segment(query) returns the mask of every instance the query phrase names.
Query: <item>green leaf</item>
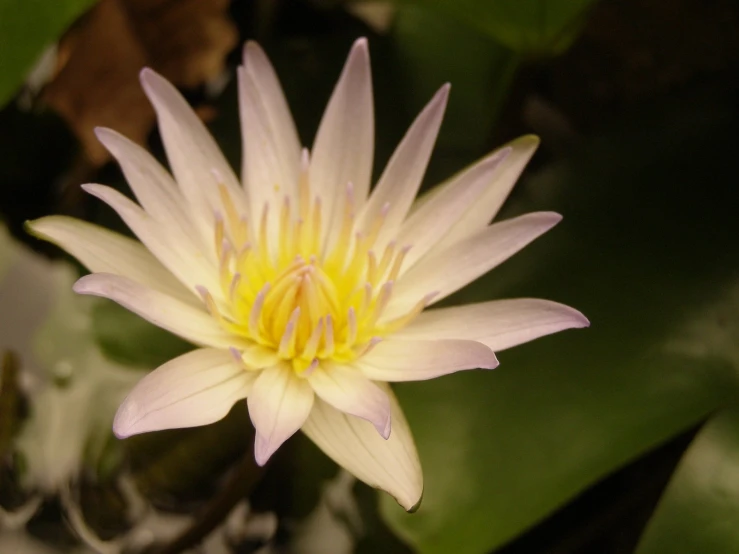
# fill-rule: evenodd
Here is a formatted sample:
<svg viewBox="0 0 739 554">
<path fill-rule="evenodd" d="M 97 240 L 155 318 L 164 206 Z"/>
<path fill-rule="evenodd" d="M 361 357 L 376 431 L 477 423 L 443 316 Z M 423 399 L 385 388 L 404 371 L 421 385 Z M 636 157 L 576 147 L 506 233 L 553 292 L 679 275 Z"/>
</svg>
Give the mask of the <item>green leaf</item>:
<svg viewBox="0 0 739 554">
<path fill-rule="evenodd" d="M 157 327 L 135 314 L 110 301 L 105 300 L 95 303 L 93 310 L 93 326 L 95 337 L 102 351 L 109 359 L 122 364 L 152 369 L 169 360 L 193 349 L 193 345 Z"/>
<path fill-rule="evenodd" d="M 594 0 L 428 0 L 419 3 L 432 7 L 461 21 L 493 38 L 501 44 L 525 56 L 538 57 L 554 56 L 564 51 L 578 35 L 587 10 Z"/>
<path fill-rule="evenodd" d="M 678 552 L 682 554 L 726 554 L 739 552 L 739 490 L 737 486 L 739 475 L 739 409 L 735 408 L 718 415 L 701 431 L 681 461 L 637 549 L 637 554 L 659 554 L 667 552 Z"/>
<path fill-rule="evenodd" d="M 500 353 L 501 367 L 492 372 L 468 372 L 432 381 L 398 386 L 398 394 L 415 435 L 425 475 L 424 500 L 417 514 L 407 515 L 385 496 L 382 510 L 390 525 L 421 553 L 480 554 L 504 544 L 598 479 L 697 422 L 737 394 L 736 349 L 739 318 L 725 318 L 725 303 L 736 294 L 739 260 L 736 255 L 739 232 L 739 201 L 733 189 L 733 129 L 739 116 L 729 103 L 713 99 L 705 105 L 679 105 L 640 114 L 628 125 L 604 137 L 589 137 L 569 160 L 546 169 L 518 187 L 507 213 L 551 208 L 566 215 L 559 227 L 447 303 L 469 302 L 502 297 L 532 296 L 558 300 L 582 310 L 592 321 L 591 329 L 566 332 Z"/>
<path fill-rule="evenodd" d="M 70 24 L 94 4 L 96 0 L 0 0 L 0 106 L 4 105 L 16 92 L 45 48 L 57 40 Z"/>
<path fill-rule="evenodd" d="M 451 174 L 459 169 L 460 157 L 470 153 L 483 154 L 500 110 L 519 64 L 520 58 L 513 51 L 501 46 L 484 34 L 431 10 L 412 5 L 400 5 L 397 9 L 391 36 L 401 79 L 393 83 L 396 90 L 388 91 L 389 99 L 402 94 L 407 98 L 406 104 L 418 111 L 444 82 L 450 82 L 452 86 L 449 102 L 432 161 L 430 172 L 438 171 L 443 174 Z M 388 99 L 378 94 L 378 104 Z M 388 151 L 383 159 L 388 158 L 393 151 Z"/>
</svg>

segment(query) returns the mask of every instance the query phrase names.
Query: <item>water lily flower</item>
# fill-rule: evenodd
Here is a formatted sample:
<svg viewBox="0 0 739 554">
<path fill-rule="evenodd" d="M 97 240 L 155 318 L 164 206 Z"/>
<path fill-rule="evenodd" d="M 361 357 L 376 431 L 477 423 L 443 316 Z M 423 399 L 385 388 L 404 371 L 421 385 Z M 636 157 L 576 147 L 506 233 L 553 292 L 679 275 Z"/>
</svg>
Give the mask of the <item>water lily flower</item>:
<svg viewBox="0 0 739 554">
<path fill-rule="evenodd" d="M 364 482 L 389 492 L 409 511 L 419 503 L 423 487 L 422 471 L 409 426 L 388 383 L 430 379 L 462 370 L 497 367 L 495 352 L 563 329 L 587 326 L 586 318 L 574 309 L 546 300 L 514 299 L 430 310 L 426 309 L 497 266 L 560 221 L 557 213 L 537 212 L 490 224 L 538 144 L 536 137 L 523 137 L 497 150 L 414 202 L 441 123 L 450 86 L 443 85 L 412 124 L 371 191 L 374 135 L 373 97 L 367 40 L 359 39 L 353 46 L 323 116 L 311 150 L 302 147 L 278 79 L 262 49 L 248 42 L 238 74 L 243 151 L 242 179 L 240 183 L 204 125 L 173 86 L 149 68 L 141 72 L 141 84 L 154 107 L 172 175 L 162 168 L 144 149 L 110 129 L 97 129 L 98 138 L 118 161 L 139 203 L 99 183 L 82 187 L 115 210 L 141 242 L 84 222 L 54 215 L 31 222 L 31 231 L 69 251 L 93 272 L 75 283 L 77 293 L 106 297 L 199 347 L 145 375 L 121 405 L 113 425 L 119 438 L 156 430 L 206 425 L 225 417 L 234 403 L 245 398 L 256 433 L 255 460 L 263 465 L 284 441 L 301 429 L 328 455 Z"/>
</svg>

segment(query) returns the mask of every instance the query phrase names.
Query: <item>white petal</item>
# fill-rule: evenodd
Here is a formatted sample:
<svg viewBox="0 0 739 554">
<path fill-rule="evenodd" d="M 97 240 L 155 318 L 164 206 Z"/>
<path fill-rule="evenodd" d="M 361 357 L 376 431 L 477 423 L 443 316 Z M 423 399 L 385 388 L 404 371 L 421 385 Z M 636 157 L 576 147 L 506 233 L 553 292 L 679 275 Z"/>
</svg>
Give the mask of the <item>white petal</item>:
<svg viewBox="0 0 739 554">
<path fill-rule="evenodd" d="M 387 209 L 382 230 L 376 241 L 378 251 L 382 251 L 386 243 L 395 237 L 398 229 L 407 215 L 420 186 L 437 137 L 446 106 L 449 92 L 449 85 L 444 85 L 422 111 L 411 126 L 390 159 L 368 201 L 362 209 L 358 219 L 358 230 L 368 232 L 376 221 L 382 217 L 383 210 Z"/>
<path fill-rule="evenodd" d="M 296 376 L 290 365 L 281 364 L 261 371 L 247 400 L 250 416 L 256 430 L 255 449 L 255 460 L 260 465 L 264 465 L 276 450 L 302 426 L 309 414 L 314 403 L 314 393 L 307 381 Z"/>
<path fill-rule="evenodd" d="M 456 339 L 474 340 L 484 344 L 496 352 L 566 329 L 587 327 L 590 323 L 583 314 L 568 306 L 547 300 L 523 298 L 494 301 L 462 306 L 429 310 L 422 313 L 407 327 L 393 335 L 394 338 L 423 340 Z"/>
<path fill-rule="evenodd" d="M 196 344 L 225 348 L 242 345 L 242 341 L 222 329 L 215 320 L 203 309 L 192 306 L 156 290 L 141 285 L 122 276 L 103 273 L 96 273 L 81 278 L 74 284 L 74 291 L 78 293 L 108 298 L 156 325 Z"/>
<path fill-rule="evenodd" d="M 352 183 L 357 204 L 361 206 L 366 198 L 369 190 L 374 149 L 374 118 L 371 75 L 367 40 L 362 38 L 355 42 L 322 118 L 313 147 L 309 172 L 311 188 L 321 198 L 327 237 L 333 236 L 332 229 L 337 226 L 344 208 L 344 192 L 348 183 Z"/>
<path fill-rule="evenodd" d="M 230 166 L 205 126 L 179 92 L 165 79 L 152 70 L 147 68 L 140 73 L 141 83 L 157 114 L 160 131 L 170 166 L 176 180 L 193 211 L 204 221 L 212 221 L 213 210 L 225 212 L 216 186 L 223 183 L 239 208 L 246 214 L 246 205 L 245 196 Z"/>
<path fill-rule="evenodd" d="M 237 365 L 228 351 L 207 348 L 192 351 L 166 363 L 144 377 L 133 389 L 120 406 L 114 420 L 113 431 L 120 438 L 151 431 L 199 426 L 212 423 L 225 417 L 235 402 L 246 397 L 256 376 Z"/>
<path fill-rule="evenodd" d="M 143 285 L 160 291 L 192 305 L 198 305 L 197 297 L 187 290 L 140 242 L 96 225 L 65 216 L 48 216 L 28 223 L 28 227 L 34 235 L 54 243 L 76 258 L 92 272 L 112 273 L 123 276 Z"/>
<path fill-rule="evenodd" d="M 470 209 L 449 232 L 440 245 L 443 249 L 486 228 L 497 214 L 527 164 L 535 152 L 539 144 L 539 138 L 533 135 L 526 135 L 513 140 L 497 151 L 510 147 L 511 151 L 502 164 L 490 188 Z"/>
<path fill-rule="evenodd" d="M 265 54 L 257 44 L 249 41 L 244 48 L 244 66 L 238 69 L 241 126 L 243 143 L 242 178 L 247 189 L 253 218 L 257 219 L 261 216 L 264 204 L 268 202 L 272 206 L 279 206 L 285 194 L 296 197 L 301 155 L 300 144 L 293 120 L 276 74 Z"/>
<path fill-rule="evenodd" d="M 191 249 L 188 241 L 182 241 L 180 235 L 173 233 L 168 227 L 160 225 L 137 205 L 119 192 L 107 186 L 96 184 L 81 185 L 85 191 L 100 199 L 113 209 L 140 240 L 180 282 L 184 284 L 189 290 L 194 291 L 198 285 L 205 286 L 215 295 L 220 295 L 221 288 L 217 276 L 217 269 Z"/>
<path fill-rule="evenodd" d="M 535 212 L 497 223 L 472 236 L 441 251 L 435 248 L 401 277 L 393 292 L 393 297 L 386 311 L 387 317 L 391 318 L 407 310 L 427 294 L 436 292 L 432 302 L 436 302 L 461 288 L 497 266 L 558 223 L 561 219 L 561 215 L 551 212 Z"/>
<path fill-rule="evenodd" d="M 212 238 L 203 234 L 207 228 L 196 228 L 196 220 L 176 184 L 169 174 L 146 150 L 115 131 L 100 127 L 95 129 L 95 133 L 99 140 L 117 160 L 137 199 L 146 212 L 159 222 L 170 227 L 181 236 L 181 239 L 190 241 L 191 247 L 202 254 L 213 255 L 213 248 L 203 249 L 203 240 L 207 237 L 207 245 L 212 244 Z"/>
<path fill-rule="evenodd" d="M 359 417 L 372 423 L 383 438 L 387 439 L 390 434 L 391 426 L 389 401 L 385 392 L 356 369 L 329 363 L 323 363 L 308 376 L 308 381 L 317 395 L 335 408 L 351 415 Z"/>
<path fill-rule="evenodd" d="M 498 361 L 491 349 L 485 345 L 471 340 L 405 340 L 392 338 L 379 343 L 367 354 L 353 363 L 370 379 L 378 381 L 396 382 L 425 380 L 467 369 L 493 369 L 498 366 Z"/>
<path fill-rule="evenodd" d="M 421 466 L 410 429 L 396 398 L 389 386 L 381 384 L 390 401 L 393 430 L 388 440 L 383 440 L 369 422 L 346 414 L 318 398 L 303 430 L 307 436 L 332 459 L 359 479 L 371 486 L 389 492 L 407 511 L 414 511 L 419 505 L 423 491 L 423 478 Z"/>
<path fill-rule="evenodd" d="M 398 234 L 399 242 L 403 244 L 412 245 L 404 260 L 405 271 L 410 267 L 433 247 L 441 242 L 449 231 L 480 198 L 493 180 L 511 149 L 500 149 L 451 179 L 448 185 L 442 185 L 438 192 L 426 201 L 404 222 Z"/>
</svg>

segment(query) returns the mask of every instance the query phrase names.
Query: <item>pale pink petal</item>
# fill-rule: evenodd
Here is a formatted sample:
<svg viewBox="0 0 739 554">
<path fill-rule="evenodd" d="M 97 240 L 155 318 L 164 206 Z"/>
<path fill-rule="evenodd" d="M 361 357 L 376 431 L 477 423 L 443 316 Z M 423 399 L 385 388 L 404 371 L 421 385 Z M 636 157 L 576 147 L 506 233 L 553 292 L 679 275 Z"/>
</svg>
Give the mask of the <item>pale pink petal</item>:
<svg viewBox="0 0 739 554">
<path fill-rule="evenodd" d="M 428 310 L 419 315 L 410 325 L 392 336 L 398 339 L 432 340 L 445 339 L 461 339 L 478 341 L 497 352 L 535 339 L 540 337 L 567 329 L 587 327 L 590 323 L 583 314 L 571 307 L 547 300 L 523 298 L 493 301 L 461 306 Z"/>
<path fill-rule="evenodd" d="M 393 297 L 386 311 L 387 318 L 392 318 L 409 309 L 427 294 L 436 293 L 431 302 L 436 302 L 458 290 L 500 264 L 558 223 L 561 219 L 561 215 L 551 212 L 535 212 L 497 223 L 456 244 L 443 250 L 434 249 L 411 268 L 399 280 L 393 292 Z"/>
<path fill-rule="evenodd" d="M 314 403 L 314 392 L 306 380 L 296 376 L 290 364 L 280 364 L 261 371 L 247 400 L 250 416 L 256 430 L 255 449 L 255 460 L 260 465 L 264 465 L 276 450 L 302 426 L 309 414 Z"/>
<path fill-rule="evenodd" d="M 296 197 L 301 151 L 297 132 L 280 84 L 273 68 L 263 51 L 256 43 L 248 41 L 244 49 L 244 66 L 238 69 L 240 109 L 243 149 L 242 176 L 249 195 L 252 217 L 257 220 L 261 215 L 265 203 L 269 203 L 273 211 L 279 209 L 284 196 Z"/>
<path fill-rule="evenodd" d="M 115 131 L 107 128 L 96 128 L 95 133 L 100 141 L 118 162 L 127 181 L 144 210 L 160 223 L 171 227 L 183 240 L 189 242 L 191 248 L 203 255 L 213 256 L 213 248 L 203 248 L 204 244 L 212 245 L 212 236 L 206 234 L 206 227 L 197 228 L 192 212 L 173 179 L 170 175 L 146 150 Z"/>
<path fill-rule="evenodd" d="M 479 199 L 494 179 L 510 150 L 502 148 L 452 178 L 448 185 L 442 185 L 437 193 L 424 202 L 422 206 L 415 210 L 403 224 L 398 234 L 398 240 L 400 244 L 412 246 L 404 259 L 404 272 L 436 245 L 440 243 L 449 231 Z"/>
<path fill-rule="evenodd" d="M 374 118 L 371 75 L 367 39 L 361 38 L 355 42 L 321 120 L 312 151 L 309 175 L 312 191 L 321 198 L 327 235 L 330 240 L 344 210 L 345 192 L 348 183 L 352 183 L 357 205 L 362 205 L 369 191 L 374 149 Z"/>
<path fill-rule="evenodd" d="M 110 299 L 154 324 L 196 344 L 225 348 L 241 345 L 242 341 L 223 330 L 218 324 L 205 310 L 183 302 L 166 294 L 139 284 L 122 276 L 103 273 L 96 273 L 81 278 L 74 284 L 74 291 L 80 294 L 98 296 Z"/>
<path fill-rule="evenodd" d="M 238 208 L 246 213 L 246 198 L 231 168 L 211 135 L 202 122 L 175 87 L 151 69 L 147 68 L 141 71 L 140 79 L 143 87 L 157 114 L 160 131 L 170 166 L 176 181 L 193 210 L 203 222 L 212 222 L 214 210 L 225 212 L 217 187 L 220 184 L 225 186 Z"/>
<path fill-rule="evenodd" d="M 346 367 L 328 362 L 324 362 L 311 373 L 308 380 L 316 394 L 335 408 L 354 416 L 362 418 L 372 423 L 383 438 L 387 439 L 391 432 L 390 406 L 388 398 L 384 391 L 354 368 Z"/>
<path fill-rule="evenodd" d="M 488 346 L 472 340 L 405 340 L 392 338 L 380 342 L 367 354 L 355 361 L 354 365 L 358 368 L 371 380 L 393 382 L 426 380 L 463 370 L 476 369 L 492 369 L 498 366 L 498 361 L 494 353 Z"/>
<path fill-rule="evenodd" d="M 181 236 L 166 226 L 160 225 L 136 204 L 113 188 L 97 184 L 86 184 L 81 187 L 87 192 L 103 201 L 115 211 L 139 239 L 176 278 L 191 291 L 195 291 L 197 286 L 204 286 L 215 294 L 220 294 L 220 286 L 217 269 L 211 264 L 189 248 L 187 242 L 181 241 Z"/>
<path fill-rule="evenodd" d="M 376 249 L 381 252 L 385 245 L 396 236 L 398 229 L 407 215 L 420 186 L 437 137 L 446 106 L 449 92 L 449 84 L 441 88 L 418 116 L 391 157 L 369 199 L 360 212 L 358 220 L 358 230 L 368 233 L 378 219 L 384 220 L 381 231 L 377 238 Z"/>
<path fill-rule="evenodd" d="M 210 424 L 225 417 L 235 402 L 248 396 L 255 374 L 245 371 L 236 363 L 228 351 L 208 348 L 192 351 L 166 363 L 144 377 L 133 389 L 120 406 L 114 420 L 113 431 L 120 438 L 151 431 L 192 427 Z"/>
<path fill-rule="evenodd" d="M 410 429 L 396 398 L 389 386 L 385 384 L 379 384 L 390 400 L 392 431 L 388 440 L 384 440 L 370 423 L 363 419 L 346 414 L 318 398 L 309 417 L 302 428 L 305 434 L 332 459 L 359 479 L 371 486 L 388 492 L 409 512 L 418 508 L 423 492 L 423 478 L 421 466 Z"/>
<path fill-rule="evenodd" d="M 145 286 L 158 290 L 189 304 L 198 306 L 199 302 L 194 294 L 189 291 L 138 241 L 96 225 L 65 216 L 49 216 L 27 223 L 28 227 L 33 234 L 57 245 L 76 258 L 91 271 L 116 274 L 130 279 Z"/>
<path fill-rule="evenodd" d="M 497 150 L 510 148 L 511 152 L 506 158 L 487 192 L 469 210 L 450 231 L 440 244 L 441 248 L 448 247 L 486 228 L 497 214 L 516 182 L 539 145 L 539 138 L 533 135 L 525 135 L 514 140 Z"/>
</svg>

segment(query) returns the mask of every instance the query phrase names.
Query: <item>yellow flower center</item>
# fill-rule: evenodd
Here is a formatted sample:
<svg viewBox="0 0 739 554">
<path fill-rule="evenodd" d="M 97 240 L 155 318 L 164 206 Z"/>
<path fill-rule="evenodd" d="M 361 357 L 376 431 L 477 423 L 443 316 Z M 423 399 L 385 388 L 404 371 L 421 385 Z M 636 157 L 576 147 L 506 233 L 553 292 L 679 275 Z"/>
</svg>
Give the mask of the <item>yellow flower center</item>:
<svg viewBox="0 0 739 554">
<path fill-rule="evenodd" d="M 328 248 L 323 244 L 321 199 L 312 198 L 306 171 L 302 171 L 297 206 L 294 210 L 289 197 L 284 198 L 274 230 L 270 225 L 270 207 L 266 204 L 259 225 L 252 231 L 247 220 L 240 216 L 227 190 L 221 185 L 220 190 L 225 216 L 216 216 L 214 239 L 219 258 L 220 284 L 227 304 L 217 303 L 206 289 L 200 290 L 207 307 L 225 329 L 254 345 L 254 351 L 268 351 L 291 363 L 297 373 L 305 372 L 321 360 L 329 359 L 341 362 L 349 362 L 364 354 L 385 336 L 408 324 L 426 305 L 429 298 L 421 299 L 408 313 L 390 320 L 382 320 L 383 312 L 391 298 L 393 285 L 399 274 L 408 247 L 399 247 L 393 242 L 386 244 L 379 255 L 373 250 L 387 210 L 383 211 L 366 234 L 355 232 L 355 206 L 351 184 L 347 186 L 341 228 Z"/>
</svg>

